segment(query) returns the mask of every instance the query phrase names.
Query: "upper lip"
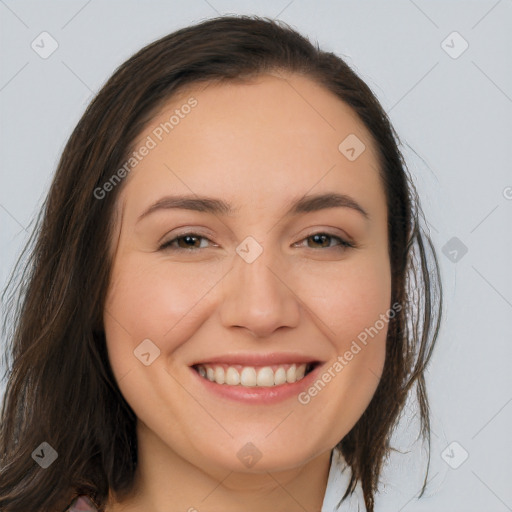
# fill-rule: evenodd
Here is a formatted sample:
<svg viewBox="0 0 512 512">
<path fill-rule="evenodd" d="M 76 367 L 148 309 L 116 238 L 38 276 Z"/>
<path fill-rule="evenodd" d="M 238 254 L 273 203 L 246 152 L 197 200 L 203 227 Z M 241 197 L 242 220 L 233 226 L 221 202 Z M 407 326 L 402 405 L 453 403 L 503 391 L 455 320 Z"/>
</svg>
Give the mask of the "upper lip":
<svg viewBox="0 0 512 512">
<path fill-rule="evenodd" d="M 224 355 L 208 357 L 194 363 L 191 366 L 210 363 L 250 366 L 267 366 L 283 364 L 302 363 L 317 363 L 321 362 L 315 357 L 307 355 L 295 353 L 266 353 L 261 354 L 255 353 L 236 353 Z"/>
</svg>

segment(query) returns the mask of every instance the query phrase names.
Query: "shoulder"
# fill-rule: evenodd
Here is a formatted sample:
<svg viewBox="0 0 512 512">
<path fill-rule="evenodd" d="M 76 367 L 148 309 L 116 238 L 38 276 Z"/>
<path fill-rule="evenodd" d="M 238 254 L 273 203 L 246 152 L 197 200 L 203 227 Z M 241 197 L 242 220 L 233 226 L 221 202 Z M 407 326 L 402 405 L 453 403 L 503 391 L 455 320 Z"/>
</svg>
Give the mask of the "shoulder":
<svg viewBox="0 0 512 512">
<path fill-rule="evenodd" d="M 98 508 L 94 504 L 90 498 L 85 495 L 82 495 L 75 498 L 64 512 L 99 512 Z"/>
</svg>

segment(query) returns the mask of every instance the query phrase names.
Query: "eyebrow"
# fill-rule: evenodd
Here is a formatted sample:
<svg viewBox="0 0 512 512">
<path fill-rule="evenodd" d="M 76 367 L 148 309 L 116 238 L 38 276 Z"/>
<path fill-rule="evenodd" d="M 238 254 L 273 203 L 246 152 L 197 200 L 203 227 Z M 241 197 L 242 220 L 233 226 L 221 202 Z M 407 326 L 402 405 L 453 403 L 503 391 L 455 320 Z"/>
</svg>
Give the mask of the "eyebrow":
<svg viewBox="0 0 512 512">
<path fill-rule="evenodd" d="M 180 195 L 176 196 L 167 196 L 160 199 L 153 204 L 142 213 L 137 220 L 138 222 L 149 215 L 157 211 L 173 209 L 182 209 L 222 215 L 230 215 L 238 211 L 239 209 L 222 200 L 214 198 L 194 195 Z M 325 194 L 306 195 L 290 203 L 286 216 L 292 216 L 304 213 L 314 212 L 326 209 L 339 207 L 352 209 L 358 212 L 366 219 L 370 219 L 368 212 L 356 201 L 348 195 L 335 193 L 323 193 Z"/>
</svg>

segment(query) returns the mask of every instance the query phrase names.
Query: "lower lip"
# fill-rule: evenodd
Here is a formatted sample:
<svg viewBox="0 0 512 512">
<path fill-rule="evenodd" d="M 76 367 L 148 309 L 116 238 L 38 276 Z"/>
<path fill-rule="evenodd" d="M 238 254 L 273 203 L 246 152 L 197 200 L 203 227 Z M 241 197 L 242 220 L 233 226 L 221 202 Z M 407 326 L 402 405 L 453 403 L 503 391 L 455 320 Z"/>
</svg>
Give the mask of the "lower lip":
<svg viewBox="0 0 512 512">
<path fill-rule="evenodd" d="M 195 376 L 207 390 L 220 397 L 240 402 L 254 404 L 271 404 L 283 401 L 292 397 L 296 397 L 307 388 L 315 381 L 320 371 L 322 365 L 318 365 L 308 374 L 300 380 L 294 383 L 288 383 L 271 387 L 247 387 L 239 385 L 235 386 L 215 383 L 203 377 L 194 369 L 190 368 L 192 372 Z"/>
</svg>

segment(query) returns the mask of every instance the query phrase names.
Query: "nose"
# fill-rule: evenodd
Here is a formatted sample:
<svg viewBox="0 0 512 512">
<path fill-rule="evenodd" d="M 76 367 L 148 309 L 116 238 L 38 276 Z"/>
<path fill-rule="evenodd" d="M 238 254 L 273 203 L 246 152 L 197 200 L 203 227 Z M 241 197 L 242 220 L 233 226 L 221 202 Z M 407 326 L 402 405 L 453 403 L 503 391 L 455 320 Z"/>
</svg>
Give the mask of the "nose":
<svg viewBox="0 0 512 512">
<path fill-rule="evenodd" d="M 283 271 L 283 265 L 265 249 L 251 264 L 236 254 L 233 267 L 226 277 L 221 305 L 220 317 L 225 328 L 238 327 L 246 329 L 254 336 L 263 338 L 270 336 L 273 332 L 282 327 L 294 328 L 298 325 L 300 318 L 301 304 L 299 299 L 293 290 L 293 283 L 289 282 L 291 273 Z"/>
</svg>

